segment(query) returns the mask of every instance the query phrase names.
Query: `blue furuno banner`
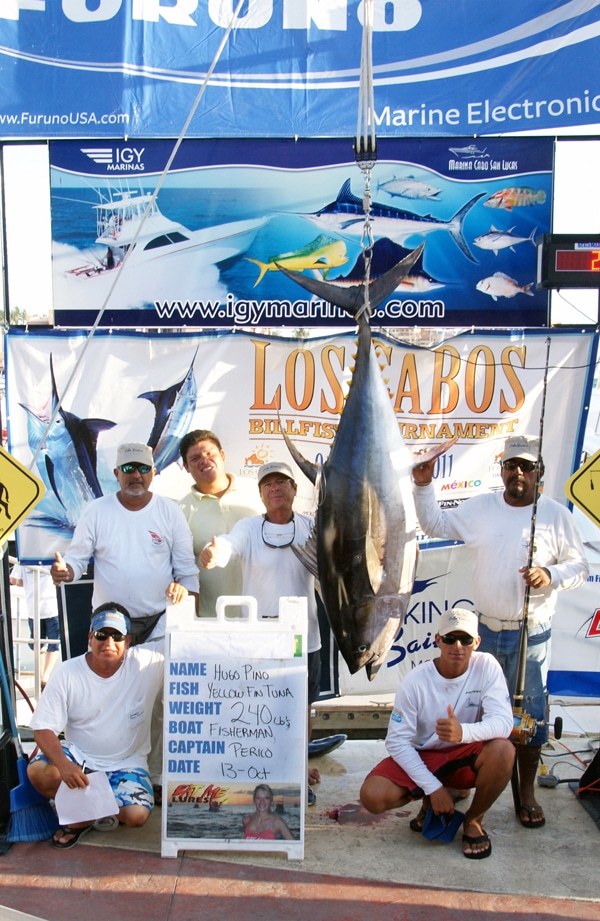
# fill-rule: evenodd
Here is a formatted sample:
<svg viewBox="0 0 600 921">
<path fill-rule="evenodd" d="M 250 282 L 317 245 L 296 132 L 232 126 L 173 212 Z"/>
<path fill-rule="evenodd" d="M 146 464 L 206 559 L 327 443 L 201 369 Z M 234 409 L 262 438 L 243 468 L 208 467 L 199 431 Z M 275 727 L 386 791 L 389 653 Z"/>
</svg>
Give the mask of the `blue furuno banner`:
<svg viewBox="0 0 600 921">
<path fill-rule="evenodd" d="M 50 144 L 54 303 L 54 323 L 65 327 L 92 326 L 103 307 L 101 326 L 138 327 L 348 326 L 354 321 L 341 309 L 311 295 L 280 271 L 282 267 L 345 286 L 362 283 L 366 270 L 361 244 L 365 228 L 363 176 L 354 161 L 351 142 L 340 139 L 260 140 L 184 140 L 156 198 L 153 194 L 174 144 L 163 140 L 92 143 L 60 140 Z M 372 233 L 375 240 L 369 278 L 381 276 L 424 241 L 425 250 L 406 278 L 376 310 L 372 326 L 500 326 L 537 327 L 547 325 L 548 292 L 535 289 L 538 238 L 551 227 L 553 141 L 549 138 L 491 138 L 481 141 L 435 138 L 382 140 L 372 175 Z"/>
<path fill-rule="evenodd" d="M 600 0 L 514 0 L 494 4 L 471 0 L 375 0 L 373 42 L 376 126 L 378 136 L 465 136 L 582 126 L 600 121 Z M 0 0 L 0 138 L 178 137 L 228 29 L 237 3 L 229 0 Z M 187 133 L 191 137 L 280 137 L 353 136 L 356 130 L 363 6 L 358 0 L 247 0 L 218 60 Z"/>
</svg>

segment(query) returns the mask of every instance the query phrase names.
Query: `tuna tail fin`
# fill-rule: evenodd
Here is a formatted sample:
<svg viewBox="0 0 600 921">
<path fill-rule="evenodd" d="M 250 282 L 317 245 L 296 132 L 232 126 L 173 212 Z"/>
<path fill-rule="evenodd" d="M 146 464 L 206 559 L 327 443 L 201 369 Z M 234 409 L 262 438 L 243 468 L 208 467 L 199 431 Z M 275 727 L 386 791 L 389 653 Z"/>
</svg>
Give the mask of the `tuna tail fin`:
<svg viewBox="0 0 600 921">
<path fill-rule="evenodd" d="M 356 321 L 365 302 L 366 291 L 364 282 L 357 285 L 343 286 L 306 276 L 299 272 L 290 270 L 277 263 L 278 268 L 288 277 L 304 288 L 322 299 L 347 311 Z M 371 307 L 375 307 L 388 297 L 400 284 L 403 278 L 407 276 L 422 254 L 425 244 L 421 244 L 418 248 L 411 252 L 403 259 L 378 278 L 369 283 L 369 300 Z"/>
<path fill-rule="evenodd" d="M 482 192 L 475 196 L 460 209 L 455 214 L 448 223 L 448 228 L 452 236 L 459 248 L 468 259 L 477 264 L 477 260 L 473 256 L 463 235 L 463 223 L 465 218 L 468 213 L 480 199 L 488 193 Z"/>
</svg>

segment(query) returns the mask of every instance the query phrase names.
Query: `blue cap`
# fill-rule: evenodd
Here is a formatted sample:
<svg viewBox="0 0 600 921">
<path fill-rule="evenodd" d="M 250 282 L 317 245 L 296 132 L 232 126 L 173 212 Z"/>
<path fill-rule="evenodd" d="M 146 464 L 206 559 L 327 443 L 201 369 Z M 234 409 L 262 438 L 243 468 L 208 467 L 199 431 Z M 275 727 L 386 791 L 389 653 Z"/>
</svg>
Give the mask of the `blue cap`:
<svg viewBox="0 0 600 921">
<path fill-rule="evenodd" d="M 130 621 L 128 616 L 113 608 L 106 608 L 92 615 L 90 626 L 91 633 L 107 627 L 125 635 L 130 633 Z"/>
</svg>

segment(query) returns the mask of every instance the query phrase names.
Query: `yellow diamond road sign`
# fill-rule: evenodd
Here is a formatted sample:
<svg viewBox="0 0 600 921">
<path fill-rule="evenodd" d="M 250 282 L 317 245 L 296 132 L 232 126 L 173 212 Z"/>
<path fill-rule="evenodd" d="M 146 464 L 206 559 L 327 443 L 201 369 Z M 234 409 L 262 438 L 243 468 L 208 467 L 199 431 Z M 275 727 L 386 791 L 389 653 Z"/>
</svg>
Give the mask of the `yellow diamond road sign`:
<svg viewBox="0 0 600 921">
<path fill-rule="evenodd" d="M 600 449 L 580 467 L 565 484 L 565 492 L 568 498 L 596 524 L 600 526 Z"/>
<path fill-rule="evenodd" d="M 44 495 L 45 489 L 43 483 L 9 453 L 0 447 L 0 542 L 6 541 L 27 516 Z"/>
</svg>

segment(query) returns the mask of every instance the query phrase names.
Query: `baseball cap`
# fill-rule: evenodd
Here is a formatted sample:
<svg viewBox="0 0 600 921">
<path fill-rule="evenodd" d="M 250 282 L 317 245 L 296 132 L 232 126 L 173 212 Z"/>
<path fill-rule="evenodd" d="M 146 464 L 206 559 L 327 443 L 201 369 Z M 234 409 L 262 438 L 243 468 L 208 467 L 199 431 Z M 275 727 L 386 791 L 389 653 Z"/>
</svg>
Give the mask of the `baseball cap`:
<svg viewBox="0 0 600 921">
<path fill-rule="evenodd" d="M 154 467 L 154 462 L 152 450 L 150 446 L 142 443 L 126 443 L 120 445 L 117 450 L 116 467 L 120 467 L 127 463 L 134 463 L 147 464 Z"/>
<path fill-rule="evenodd" d="M 540 452 L 540 438 L 524 435 L 513 435 L 506 439 L 502 459 L 503 461 L 515 458 L 520 458 L 524 460 L 538 461 Z"/>
<path fill-rule="evenodd" d="M 130 634 L 130 621 L 128 616 L 115 608 L 107 607 L 103 606 L 102 610 L 92 613 L 90 625 L 90 631 L 93 632 L 101 629 L 107 627 L 123 634 Z"/>
<path fill-rule="evenodd" d="M 449 611 L 441 615 L 438 625 L 437 632 L 441 637 L 453 632 L 462 632 L 476 639 L 479 635 L 478 626 L 478 618 L 474 611 L 463 608 L 454 608 Z"/>
<path fill-rule="evenodd" d="M 294 474 L 290 466 L 284 462 L 272 462 L 262 466 L 259 471 L 258 476 L 258 484 L 260 484 L 264 478 L 272 474 L 279 474 L 284 476 L 295 482 Z"/>
</svg>

